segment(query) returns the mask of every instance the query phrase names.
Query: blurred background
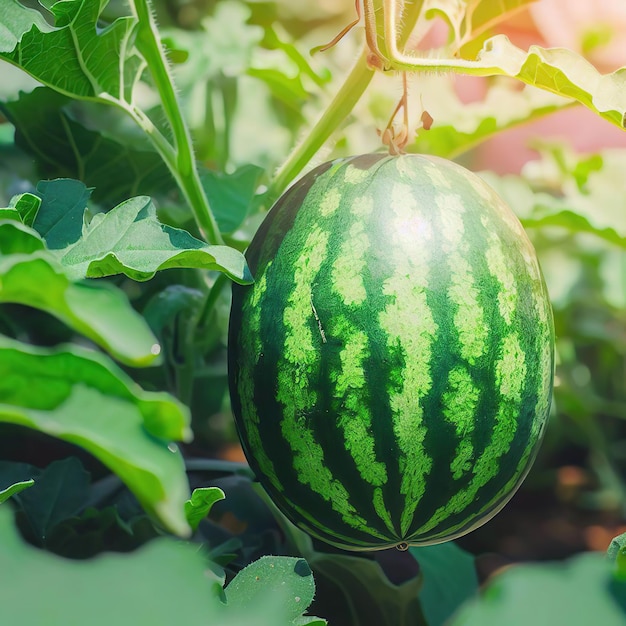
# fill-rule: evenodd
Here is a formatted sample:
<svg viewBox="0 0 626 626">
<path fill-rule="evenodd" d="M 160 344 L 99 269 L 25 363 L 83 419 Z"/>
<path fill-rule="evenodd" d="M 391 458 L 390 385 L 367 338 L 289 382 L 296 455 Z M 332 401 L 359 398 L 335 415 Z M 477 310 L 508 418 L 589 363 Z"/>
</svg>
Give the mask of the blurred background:
<svg viewBox="0 0 626 626">
<path fill-rule="evenodd" d="M 483 578 L 512 561 L 560 559 L 584 550 L 606 550 L 612 537 L 626 531 L 626 133 L 581 106 L 502 78 L 477 78 L 430 75 L 409 76 L 409 106 L 413 137 L 406 148 L 451 157 L 480 174 L 505 197 L 523 222 L 536 247 L 553 303 L 557 338 L 557 366 L 552 414 L 544 445 L 529 477 L 511 503 L 493 520 L 458 543 L 476 555 Z M 243 250 L 261 219 L 265 192 L 277 168 L 331 99 L 360 52 L 364 32 L 358 27 L 330 50 L 311 57 L 308 50 L 332 39 L 354 16 L 353 1 L 155 0 L 154 4 L 199 157 L 218 189 L 227 191 L 247 219 L 233 223 L 226 242 Z M 158 313 L 169 284 L 185 283 L 174 269 L 143 285 L 116 278 L 158 333 L 169 359 L 163 371 L 136 372 L 136 379 L 146 388 L 166 388 L 190 403 L 196 440 L 186 450 L 188 457 L 243 461 L 229 408 L 225 362 L 228 290 L 223 292 L 206 337 L 191 356 L 180 348 L 185 318 L 197 303 L 191 286 L 184 306 L 168 317 Z M 570 47 L 606 74 L 626 65 L 626 4 L 619 0 L 582 1 L 540 0 L 493 27 L 525 50 L 532 45 Z M 378 75 L 348 120 L 311 162 L 309 168 L 332 157 L 381 149 L 379 136 L 403 91 L 399 75 Z M 0 126 L 0 201 L 6 204 L 13 194 L 31 189 L 39 177 L 78 176 L 76 166 L 61 148 L 53 162 L 37 157 L 23 135 L 13 142 L 14 127 L 6 118 Z M 190 217 L 180 205 L 173 184 L 165 177 L 97 190 L 93 199 L 106 209 L 131 192 L 153 195 L 163 220 L 194 230 Z M 142 141 L 127 121 L 88 105 L 67 104 L 64 115 L 90 129 L 96 116 L 110 137 Z M 4 437 L 0 457 L 33 462 L 62 455 L 47 443 L 45 455 L 37 444 Z M 30 93 L 35 84 L 4 63 L 0 97 L 9 102 Z M 435 16 L 428 30 L 408 45 L 428 52 L 449 38 L 448 25 Z M 30 338 L 41 344 L 57 342 L 64 332 L 59 325 L 40 324 Z M 127 13 L 125 2 L 112 0 L 105 9 L 107 19 Z M 424 109 L 434 118 L 431 130 L 418 129 Z M 141 102 L 149 108 L 153 95 L 147 86 Z"/>
</svg>

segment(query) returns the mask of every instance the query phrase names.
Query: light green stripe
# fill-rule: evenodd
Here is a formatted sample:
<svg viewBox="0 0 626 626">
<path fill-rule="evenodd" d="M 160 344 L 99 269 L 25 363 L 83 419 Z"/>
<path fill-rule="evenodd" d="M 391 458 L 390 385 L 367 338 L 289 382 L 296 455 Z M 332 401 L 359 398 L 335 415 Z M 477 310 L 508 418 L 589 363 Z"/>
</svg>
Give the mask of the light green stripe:
<svg viewBox="0 0 626 626">
<path fill-rule="evenodd" d="M 299 481 L 323 497 L 348 525 L 365 532 L 369 531 L 366 520 L 359 515 L 349 500 L 349 494 L 341 482 L 335 479 L 325 463 L 324 452 L 307 423 L 307 416 L 318 400 L 314 384 L 319 366 L 318 352 L 323 344 L 321 339 L 314 343 L 310 319 L 315 316 L 312 306 L 312 285 L 321 266 L 326 257 L 329 235 L 316 225 L 311 228 L 294 268 L 294 287 L 283 313 L 283 322 L 286 329 L 286 337 L 283 358 L 278 366 L 277 399 L 284 407 L 281 428 L 282 434 L 291 447 L 294 455 L 292 462 Z"/>
<path fill-rule="evenodd" d="M 399 450 L 399 469 L 402 476 L 400 490 L 405 497 L 405 505 L 401 521 L 401 535 L 405 534 L 412 522 L 415 510 L 425 491 L 426 478 L 432 467 L 432 460 L 427 454 L 423 443 L 427 430 L 423 420 L 423 409 L 421 402 L 431 389 L 432 383 L 430 368 L 433 342 L 437 328 L 427 303 L 425 289 L 428 282 L 429 258 L 428 232 L 422 222 L 416 218 L 417 205 L 410 186 L 398 183 L 392 188 L 391 198 L 393 237 L 389 250 L 395 273 L 383 283 L 383 292 L 389 302 L 379 316 L 379 322 L 387 337 L 388 346 L 393 350 L 399 347 L 404 359 L 401 389 L 390 388 L 390 407 L 392 412 L 393 426 Z"/>
<path fill-rule="evenodd" d="M 364 182 L 371 176 L 371 172 L 369 168 L 363 169 L 358 168 L 351 164 L 349 164 L 344 171 L 344 179 L 346 183 L 354 185 L 360 184 Z"/>
<path fill-rule="evenodd" d="M 319 210 L 322 216 L 327 217 L 335 212 L 339 206 L 342 198 L 341 192 L 336 187 L 332 187 L 323 195 L 319 205 Z"/>
<path fill-rule="evenodd" d="M 271 261 L 252 287 L 252 293 L 243 308 L 243 320 L 246 325 L 240 334 L 242 345 L 242 354 L 247 356 L 241 359 L 238 384 L 239 395 L 242 405 L 242 417 L 246 425 L 246 432 L 249 443 L 261 471 L 278 491 L 283 489 L 277 476 L 273 463 L 266 453 L 259 431 L 259 417 L 254 399 L 255 377 L 254 371 L 263 350 L 262 346 L 260 329 L 261 321 L 261 304 L 267 288 L 267 274 L 271 266 Z"/>
<path fill-rule="evenodd" d="M 456 450 L 456 455 L 451 464 L 451 472 L 455 480 L 460 478 L 471 469 L 474 455 L 474 449 L 471 438 L 475 428 L 476 411 L 481 390 L 475 385 L 470 373 L 463 366 L 452 369 L 449 375 L 447 389 L 443 395 L 443 413 L 448 420 L 454 424 L 459 443 Z"/>
<path fill-rule="evenodd" d="M 348 322 L 345 320 L 334 328 L 333 333 L 345 338 L 345 344 L 340 354 L 341 368 L 335 375 L 333 396 L 341 402 L 341 411 L 339 415 L 338 424 L 343 431 L 346 447 L 355 461 L 357 469 L 365 481 L 375 486 L 381 486 L 387 482 L 387 473 L 384 463 L 376 461 L 375 448 L 375 440 L 372 434 L 372 417 L 368 404 L 368 394 L 363 363 L 369 356 L 368 341 L 367 336 L 362 331 L 350 332 Z"/>
<path fill-rule="evenodd" d="M 384 502 L 381 486 L 387 483 L 388 478 L 385 464 L 376 459 L 375 440 L 372 431 L 372 416 L 369 406 L 369 395 L 363 363 L 370 355 L 367 335 L 361 331 L 355 331 L 345 317 L 340 317 L 332 324 L 331 335 L 344 338 L 344 347 L 339 355 L 341 365 L 339 370 L 331 374 L 334 385 L 333 396 L 341 405 L 337 424 L 343 433 L 346 450 L 350 453 L 357 469 L 364 481 L 376 487 L 373 502 L 376 512 L 392 533 L 396 532 Z"/>
<path fill-rule="evenodd" d="M 344 239 L 339 252 L 332 266 L 331 276 L 334 291 L 340 295 L 346 305 L 358 305 L 366 300 L 366 292 L 362 277 L 366 262 L 365 257 L 370 244 L 370 238 L 365 231 L 365 220 L 373 212 L 373 200 L 369 197 L 365 197 L 354 200 L 351 213 L 357 218 L 349 228 L 348 236 Z"/>
<path fill-rule="evenodd" d="M 451 497 L 447 504 L 439 508 L 428 522 L 416 531 L 416 534 L 422 534 L 434 528 L 443 520 L 462 511 L 473 503 L 478 490 L 485 485 L 498 473 L 500 457 L 508 451 L 516 432 L 522 392 L 526 369 L 525 359 L 516 333 L 512 332 L 501 341 L 500 355 L 496 364 L 495 375 L 500 394 L 500 401 L 491 440 L 473 467 L 474 477 L 468 486 Z"/>
<path fill-rule="evenodd" d="M 433 185 L 434 189 L 442 189 L 444 188 L 451 189 L 452 187 L 451 181 L 444 171 L 446 168 L 439 167 L 433 163 L 429 163 L 424 166 L 424 170 Z"/>
<path fill-rule="evenodd" d="M 374 490 L 372 500 L 377 515 L 382 519 L 386 526 L 391 532 L 393 537 L 395 537 L 397 533 L 389 511 L 386 506 L 384 499 L 384 493 L 382 487 L 376 487 Z"/>
<path fill-rule="evenodd" d="M 493 217 L 497 216 L 517 238 L 527 239 L 527 236 L 522 225 L 516 215 L 502 199 L 483 179 L 476 175 L 468 179 L 474 189 L 485 202 L 486 208 L 492 211 Z"/>
<path fill-rule="evenodd" d="M 451 277 L 447 295 L 455 306 L 454 317 L 454 324 L 459 336 L 461 357 L 473 365 L 484 353 L 488 332 L 483 309 L 478 300 L 479 294 L 471 267 L 467 259 L 469 251 L 463 219 L 464 207 L 460 197 L 455 194 L 441 194 L 436 197 L 436 203 L 440 211 L 441 232 L 444 236 L 442 248 L 446 254 Z"/>
<path fill-rule="evenodd" d="M 517 306 L 517 291 L 514 273 L 509 269 L 502 243 L 497 234 L 492 231 L 492 226 L 487 218 L 483 217 L 481 221 L 487 233 L 488 243 L 487 249 L 485 253 L 488 267 L 490 274 L 499 281 L 500 285 L 498 291 L 498 305 L 500 314 L 508 325 L 510 325 Z"/>
</svg>

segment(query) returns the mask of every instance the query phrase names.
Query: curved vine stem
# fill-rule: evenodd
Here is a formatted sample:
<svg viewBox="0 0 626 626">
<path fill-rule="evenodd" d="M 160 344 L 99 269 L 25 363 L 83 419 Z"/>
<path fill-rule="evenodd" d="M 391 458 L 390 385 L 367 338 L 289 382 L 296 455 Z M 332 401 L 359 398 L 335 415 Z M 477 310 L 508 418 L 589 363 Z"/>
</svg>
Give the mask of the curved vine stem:
<svg viewBox="0 0 626 626">
<path fill-rule="evenodd" d="M 322 115 L 304 139 L 292 152 L 277 173 L 267 193 L 268 204 L 272 204 L 349 115 L 371 82 L 375 71 L 372 66 L 373 54 L 380 53 L 377 43 L 376 24 L 376 7 L 372 6 L 370 0 L 364 0 L 363 11 L 365 26 L 366 45 L 341 87 Z M 423 0 L 405 1 L 402 17 L 402 27 L 396 38 L 400 45 L 405 45 L 421 12 Z"/>
<path fill-rule="evenodd" d="M 143 56 L 161 97 L 162 103 L 174 137 L 174 153 L 163 154 L 164 146 L 155 142 L 155 147 L 162 155 L 191 209 L 202 233 L 210 244 L 223 244 L 222 238 L 200 180 L 190 134 L 181 112 L 171 75 L 163 48 L 158 38 L 156 25 L 147 0 L 131 0 L 131 5 L 138 19 L 136 46 Z"/>
</svg>

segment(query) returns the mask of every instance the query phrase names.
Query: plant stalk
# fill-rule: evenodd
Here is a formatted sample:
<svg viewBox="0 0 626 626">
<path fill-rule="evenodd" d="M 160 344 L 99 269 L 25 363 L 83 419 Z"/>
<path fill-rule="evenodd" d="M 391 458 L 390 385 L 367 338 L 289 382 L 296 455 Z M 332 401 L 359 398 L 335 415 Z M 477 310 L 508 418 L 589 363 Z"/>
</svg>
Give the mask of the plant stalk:
<svg viewBox="0 0 626 626">
<path fill-rule="evenodd" d="M 199 228 L 210 244 L 222 244 L 223 241 L 202 185 L 197 167 L 190 133 L 181 112 L 165 53 L 157 34 L 158 30 L 148 0 L 132 0 L 131 4 L 138 20 L 136 46 L 145 59 L 161 98 L 162 104 L 174 137 L 175 157 L 173 164 L 171 158 L 165 160 L 191 209 Z M 160 154 L 163 147 L 157 144 L 156 147 Z"/>
<path fill-rule="evenodd" d="M 341 87 L 318 121 L 300 144 L 296 146 L 285 162 L 277 172 L 267 194 L 268 204 L 272 204 L 283 192 L 289 184 L 300 172 L 352 111 L 372 80 L 375 70 L 368 65 L 369 47 L 366 45 Z M 423 1 L 419 0 L 405 2 L 402 19 L 403 25 L 402 30 L 398 38 L 399 44 L 403 45 L 407 42 L 421 12 Z"/>
</svg>

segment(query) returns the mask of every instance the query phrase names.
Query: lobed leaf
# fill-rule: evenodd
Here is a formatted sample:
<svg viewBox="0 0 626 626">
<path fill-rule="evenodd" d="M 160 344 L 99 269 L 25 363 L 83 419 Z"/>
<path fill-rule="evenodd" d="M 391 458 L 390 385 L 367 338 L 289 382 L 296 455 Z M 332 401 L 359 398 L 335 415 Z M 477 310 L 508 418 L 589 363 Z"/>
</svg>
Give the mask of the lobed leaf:
<svg viewBox="0 0 626 626">
<path fill-rule="evenodd" d="M 55 28 L 50 27 L 39 13 L 22 5 L 16 0 L 6 0 L 9 19 L 3 22 L 2 36 L 0 40 L 0 57 L 21 68 L 42 83 L 66 95 L 78 98 L 107 100 L 107 95 L 118 101 L 130 102 L 132 90 L 143 66 L 143 62 L 136 53 L 132 44 L 136 22 L 135 17 L 120 17 L 104 29 L 98 28 L 98 19 L 104 3 L 99 0 L 68 0 L 51 4 L 50 11 L 54 16 Z M 54 50 L 54 54 L 41 54 L 42 50 Z"/>
<path fill-rule="evenodd" d="M 74 279 L 86 277 L 94 278 L 113 275 L 122 273 L 137 281 L 149 280 L 158 271 L 174 267 L 197 268 L 222 271 L 237 282 L 248 283 L 252 280 L 243 255 L 235 249 L 225 246 L 210 246 L 192 236 L 186 231 L 161 224 L 156 215 L 156 209 L 150 198 L 141 196 L 125 201 L 105 214 L 97 214 L 84 230 L 81 239 L 71 246 L 59 252 L 59 261 L 68 275 Z"/>
<path fill-rule="evenodd" d="M 626 127 L 626 67 L 609 74 L 600 74 L 596 68 L 582 57 L 572 51 L 562 48 L 545 49 L 538 46 L 531 46 L 527 53 L 515 46 L 505 35 L 498 35 L 486 41 L 478 58 L 478 65 L 495 68 L 493 73 L 507 75 L 529 84 L 578 101 L 621 128 Z"/>
<path fill-rule="evenodd" d="M 104 463 L 124 481 L 146 510 L 156 515 L 169 530 L 184 535 L 189 529 L 182 510 L 189 493 L 181 453 L 169 441 L 190 438 L 189 417 L 186 409 L 166 394 L 144 391 L 104 356 L 74 347 L 54 350 L 39 349 L 0 337 L 0 421 L 22 425 L 80 446 Z"/>
<path fill-rule="evenodd" d="M 20 507 L 36 538 L 44 545 L 48 536 L 57 524 L 79 513 L 83 509 L 88 496 L 90 478 L 79 460 L 74 457 L 70 457 L 59 461 L 52 462 L 43 470 L 31 467 L 26 470 L 36 479 L 33 487 L 22 494 L 18 496 Z"/>
<path fill-rule="evenodd" d="M 86 110 L 87 104 L 82 102 L 78 112 L 70 108 L 71 99 L 46 87 L 40 87 L 27 94 L 21 93 L 19 99 L 0 104 L 0 109 L 16 128 L 15 144 L 35 159 L 40 176 L 47 178 L 68 178 L 79 179 L 92 188 L 94 201 L 117 203 L 131 196 L 167 192 L 175 187 L 175 182 L 160 156 L 154 151 L 143 145 L 135 146 L 128 138 L 129 128 L 125 141 L 120 137 L 113 137 L 103 127 L 101 106 L 91 105 L 96 111 Z M 89 113 L 94 119 L 99 114 L 97 130 L 90 128 L 84 119 Z M 116 122 L 118 117 L 111 114 Z"/>
</svg>

